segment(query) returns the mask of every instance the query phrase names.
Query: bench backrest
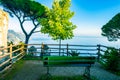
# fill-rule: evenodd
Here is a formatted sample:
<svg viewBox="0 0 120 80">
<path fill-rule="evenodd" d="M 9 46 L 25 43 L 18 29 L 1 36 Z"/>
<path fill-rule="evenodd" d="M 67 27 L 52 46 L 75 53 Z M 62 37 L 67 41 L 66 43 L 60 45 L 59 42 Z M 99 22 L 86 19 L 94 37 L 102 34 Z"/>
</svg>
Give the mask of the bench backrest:
<svg viewBox="0 0 120 80">
<path fill-rule="evenodd" d="M 59 66 L 57 67 L 64 66 L 91 66 L 91 64 L 94 64 L 96 60 L 96 58 L 92 56 L 86 56 L 88 57 L 84 56 L 74 56 L 76 57 L 68 56 L 47 56 L 49 57 L 45 57 L 44 56 L 43 61 L 44 66 Z"/>
</svg>

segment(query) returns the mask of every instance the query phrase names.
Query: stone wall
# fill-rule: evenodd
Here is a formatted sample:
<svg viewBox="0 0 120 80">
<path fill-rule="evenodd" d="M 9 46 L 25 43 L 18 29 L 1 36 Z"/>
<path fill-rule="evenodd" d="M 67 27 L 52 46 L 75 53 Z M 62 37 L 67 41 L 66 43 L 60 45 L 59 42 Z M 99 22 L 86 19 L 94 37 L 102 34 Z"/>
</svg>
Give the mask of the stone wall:
<svg viewBox="0 0 120 80">
<path fill-rule="evenodd" d="M 0 9 L 0 48 L 2 46 L 3 47 L 7 47 L 7 39 L 8 25 L 8 13 Z"/>
</svg>

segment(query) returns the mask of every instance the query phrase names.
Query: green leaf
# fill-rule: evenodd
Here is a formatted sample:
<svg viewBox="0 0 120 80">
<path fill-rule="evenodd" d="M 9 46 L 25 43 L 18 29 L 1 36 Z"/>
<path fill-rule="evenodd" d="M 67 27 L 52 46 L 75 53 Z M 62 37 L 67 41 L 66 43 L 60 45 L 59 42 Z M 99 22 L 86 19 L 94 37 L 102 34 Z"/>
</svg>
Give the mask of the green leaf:
<svg viewBox="0 0 120 80">
<path fill-rule="evenodd" d="M 107 37 L 109 41 L 118 41 L 116 40 L 120 39 L 120 13 L 119 13 L 116 15 L 107 23 L 101 28 L 102 30 L 102 35 Z"/>
<path fill-rule="evenodd" d="M 75 12 L 71 12 L 70 9 L 69 10 L 71 3 L 70 5 L 70 0 L 54 0 L 52 7 L 52 9 L 48 9 L 47 7 L 46 11 L 46 15 L 47 17 L 43 19 L 39 19 L 39 23 L 40 22 L 42 26 L 41 31 L 42 33 L 49 34 L 54 40 L 58 39 L 62 39 L 62 40 L 66 39 L 70 39 L 72 38 L 74 34 L 73 35 L 73 31 L 76 27 L 76 25 L 73 25 L 71 21 L 70 23 L 70 19 L 73 17 L 74 13 Z"/>
</svg>

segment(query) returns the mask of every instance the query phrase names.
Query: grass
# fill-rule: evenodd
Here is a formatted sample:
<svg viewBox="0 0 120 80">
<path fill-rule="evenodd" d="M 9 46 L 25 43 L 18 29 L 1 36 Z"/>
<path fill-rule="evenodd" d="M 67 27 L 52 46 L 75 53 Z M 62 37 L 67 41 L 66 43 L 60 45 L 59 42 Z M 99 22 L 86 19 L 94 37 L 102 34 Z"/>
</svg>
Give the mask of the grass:
<svg viewBox="0 0 120 80">
<path fill-rule="evenodd" d="M 99 62 L 105 70 L 106 70 L 118 76 L 120 76 L 120 70 L 118 71 L 113 71 L 106 69 L 105 64 L 103 62 L 99 61 Z"/>
<path fill-rule="evenodd" d="M 120 71 L 116 71 L 106 70 L 118 76 L 120 76 Z"/>
<path fill-rule="evenodd" d="M 120 76 L 120 72 L 119 70 L 116 74 L 119 76 Z"/>
<path fill-rule="evenodd" d="M 88 80 L 86 77 L 82 76 L 71 76 L 73 77 L 65 76 L 52 76 L 42 75 L 40 79 L 37 80 Z M 91 77 L 91 80 L 99 80 L 94 77 Z"/>
<path fill-rule="evenodd" d="M 11 69 L 9 69 L 3 73 L 0 74 L 0 80 L 13 80 L 13 78 L 18 71 L 22 68 L 24 64 L 24 60 L 19 60 L 19 61 L 13 64 Z"/>
</svg>

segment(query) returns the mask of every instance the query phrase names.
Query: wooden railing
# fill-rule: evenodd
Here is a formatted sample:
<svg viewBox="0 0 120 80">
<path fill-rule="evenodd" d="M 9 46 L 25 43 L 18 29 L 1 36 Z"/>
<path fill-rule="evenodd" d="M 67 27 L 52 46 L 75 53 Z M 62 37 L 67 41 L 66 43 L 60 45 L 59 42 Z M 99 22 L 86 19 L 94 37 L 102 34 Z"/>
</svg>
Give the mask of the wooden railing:
<svg viewBox="0 0 120 80">
<path fill-rule="evenodd" d="M 21 44 L 17 45 L 12 45 L 11 43 L 11 45 L 5 48 L 0 48 L 0 73 L 4 72 L 6 70 L 11 67 L 13 63 L 14 63 L 18 60 L 19 60 L 25 55 L 24 52 L 24 45 Z"/>
<path fill-rule="evenodd" d="M 102 60 L 102 55 L 103 57 L 104 53 L 109 47 L 101 45 L 81 45 L 65 44 L 60 44 L 62 45 L 56 44 L 45 44 L 41 43 L 43 44 L 23 44 L 15 45 L 11 45 L 6 48 L 0 48 L 0 73 L 6 70 L 10 67 L 11 67 L 13 63 L 14 63 L 18 60 L 22 58 L 25 54 L 25 53 L 29 55 L 41 57 L 42 58 L 44 56 L 54 56 L 52 55 L 56 56 L 54 55 L 61 56 L 71 56 L 70 54 L 72 51 L 77 53 L 78 54 L 80 55 L 78 56 L 97 56 L 95 57 L 99 60 Z M 30 50 L 31 46 L 34 46 L 35 50 L 34 48 L 32 52 L 32 49 L 30 53 Z M 119 48 L 118 51 L 120 51 Z"/>
<path fill-rule="evenodd" d="M 46 56 L 52 55 L 50 56 L 54 55 L 65 56 L 70 56 L 70 54 L 68 54 L 72 51 L 75 51 L 77 53 L 81 56 L 96 56 L 98 60 L 98 61 L 103 59 L 102 58 L 102 57 L 107 49 L 110 48 L 110 47 L 98 44 L 99 45 L 80 45 L 66 44 L 60 44 L 62 45 L 57 44 L 45 44 L 41 43 L 43 44 L 30 44 L 26 46 L 28 46 L 28 50 L 31 46 L 34 46 L 36 49 L 36 51 L 32 52 L 33 56 L 40 56 L 40 57 L 44 56 L 48 55 Z M 48 49 L 45 49 L 44 45 L 45 47 L 47 45 L 48 47 Z M 120 49 L 116 49 L 119 51 L 120 53 Z"/>
<path fill-rule="evenodd" d="M 98 51 L 97 45 L 79 45 L 65 44 L 61 44 L 61 46 L 58 45 L 60 44 L 31 44 L 27 45 L 28 47 L 28 52 L 31 46 L 34 46 L 36 49 L 36 51 L 31 53 L 33 53 L 33 56 L 41 56 L 41 57 L 45 55 L 53 55 L 66 56 L 70 56 L 69 52 L 70 53 L 72 51 L 74 51 L 80 55 L 89 55 L 93 56 L 94 55 L 95 56 L 96 55 L 97 57 L 98 53 L 97 55 Z M 47 49 L 46 47 L 47 45 Z"/>
</svg>

